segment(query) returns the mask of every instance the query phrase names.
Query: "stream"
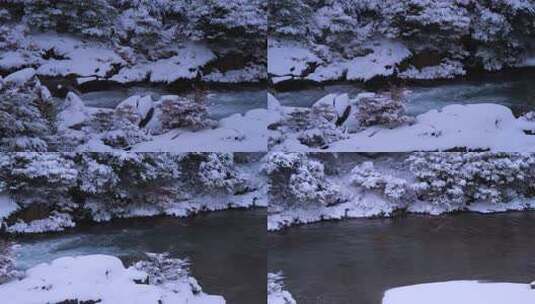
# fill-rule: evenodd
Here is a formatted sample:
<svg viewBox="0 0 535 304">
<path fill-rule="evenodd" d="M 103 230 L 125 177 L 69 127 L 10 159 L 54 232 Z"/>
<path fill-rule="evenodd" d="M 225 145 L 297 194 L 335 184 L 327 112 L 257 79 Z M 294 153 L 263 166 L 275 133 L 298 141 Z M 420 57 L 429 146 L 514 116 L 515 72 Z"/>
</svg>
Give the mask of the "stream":
<svg viewBox="0 0 535 304">
<path fill-rule="evenodd" d="M 268 272 L 283 271 L 286 287 L 298 303 L 315 304 L 380 304 L 384 293 L 388 289 L 401 286 L 423 283 L 453 280 L 482 280 L 521 283 L 529 283 L 535 279 L 535 212 L 512 212 L 508 213 L 486 215 L 467 213 L 455 215 L 437 216 L 412 215 L 403 217 L 380 219 L 356 219 L 333 222 L 323 222 L 294 227 L 278 232 L 268 233 Z"/>
<path fill-rule="evenodd" d="M 223 296 L 229 304 L 241 304 L 264 303 L 266 295 L 266 243 L 265 239 L 266 209 L 232 210 L 202 214 L 187 218 L 161 217 L 115 220 L 111 222 L 81 226 L 64 233 L 40 235 L 16 240 L 20 247 L 16 252 L 18 268 L 25 269 L 64 256 L 95 254 L 105 254 L 117 256 L 127 265 L 142 258 L 145 252 L 169 252 L 172 257 L 187 258 L 190 262 L 191 275 L 196 278 L 205 293 Z"/>
<path fill-rule="evenodd" d="M 212 90 L 207 92 L 206 101 L 209 117 L 218 120 L 229 116 L 236 113 L 243 114 L 250 110 L 260 108 L 266 108 L 267 99 L 265 90 L 258 88 L 247 88 L 238 90 Z M 84 93 L 79 95 L 86 106 L 104 108 L 115 108 L 120 102 L 133 95 L 151 95 L 155 101 L 162 95 L 182 95 L 157 87 L 151 87 L 136 86 L 128 88 L 107 90 L 105 91 L 96 91 Z"/>
<path fill-rule="evenodd" d="M 510 108 L 531 109 L 535 108 L 535 88 L 533 78 L 525 78 L 521 79 L 510 79 L 502 81 L 491 80 L 456 81 L 446 84 L 439 84 L 424 86 L 407 86 L 411 93 L 408 97 L 407 110 L 409 114 L 416 115 L 424 113 L 432 109 L 439 109 L 447 105 L 452 104 L 495 103 L 504 105 Z M 365 91 L 360 85 L 340 84 L 333 84 L 321 87 L 285 92 L 276 93 L 275 95 L 282 105 L 304 107 L 309 107 L 322 97 L 331 93 L 348 93 L 350 97 L 354 97 L 359 93 Z"/>
</svg>

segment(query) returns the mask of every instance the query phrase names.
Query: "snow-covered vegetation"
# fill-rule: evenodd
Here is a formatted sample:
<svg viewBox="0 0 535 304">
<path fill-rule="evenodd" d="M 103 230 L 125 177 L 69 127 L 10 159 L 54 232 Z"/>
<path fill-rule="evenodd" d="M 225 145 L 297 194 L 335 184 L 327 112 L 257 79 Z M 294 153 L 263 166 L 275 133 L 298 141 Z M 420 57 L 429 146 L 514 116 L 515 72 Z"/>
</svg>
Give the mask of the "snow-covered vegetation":
<svg viewBox="0 0 535 304">
<path fill-rule="evenodd" d="M 519 0 L 499 0 L 477 1 L 453 0 L 332 0 L 323 1 L 302 0 L 275 0 L 269 2 L 269 28 L 268 73 L 274 83 L 295 79 L 319 82 L 342 79 L 367 81 L 377 76 L 416 79 L 446 79 L 461 76 L 471 72 L 490 71 L 533 65 L 535 33 L 535 2 Z"/>
<path fill-rule="evenodd" d="M 102 255 L 93 255 L 59 258 L 51 262 L 38 265 L 26 271 L 21 280 L 14 280 L 0 285 L 0 297 L 4 299 L 12 299 L 18 303 L 101 303 L 105 304 L 118 303 L 135 303 L 144 304 L 148 303 L 175 304 L 225 304 L 223 297 L 205 294 L 195 279 L 191 277 L 187 268 L 187 263 L 182 260 L 170 258 L 166 255 L 156 254 L 149 254 L 146 261 L 141 261 L 127 268 L 123 264 L 120 259 L 112 256 Z"/>
<path fill-rule="evenodd" d="M 113 0 L 38 1 L 6 0 L 0 7 L 0 71 L 11 71 L 25 67 L 35 67 L 39 75 L 79 77 L 95 80 L 107 80 L 123 83 L 145 81 L 170 83 L 182 79 L 194 79 L 212 82 L 257 82 L 265 78 L 265 58 L 267 23 L 266 2 L 257 0 L 207 0 L 197 1 L 179 0 L 135 1 Z"/>
<path fill-rule="evenodd" d="M 12 253 L 12 245 L 8 241 L 0 239 L 0 285 L 8 281 L 21 277 L 21 272 L 16 269 L 15 264 L 15 260 Z"/>
<path fill-rule="evenodd" d="M 289 292 L 284 289 L 283 278 L 282 273 L 268 273 L 267 299 L 267 304 L 295 304 L 297 303 Z"/>
<path fill-rule="evenodd" d="M 407 115 L 404 99 L 407 92 L 396 88 L 394 91 L 382 93 L 360 93 L 354 98 L 349 98 L 348 94 L 328 94 L 316 102 L 311 108 L 282 106 L 273 95 L 269 95 L 268 109 L 272 114 L 274 123 L 269 125 L 269 140 L 268 145 L 271 150 L 291 152 L 316 151 L 349 152 L 396 152 L 427 151 L 479 151 L 486 150 L 500 152 L 528 152 L 535 150 L 535 125 L 530 112 L 516 118 L 511 109 L 505 106 L 491 103 L 467 104 L 452 104 L 439 109 L 434 109 L 414 117 Z"/>
<path fill-rule="evenodd" d="M 267 187 L 260 172 L 260 155 L 255 154 L 193 153 L 178 154 L 164 153 L 49 153 L 18 152 L 0 154 L 0 193 L 10 199 L 0 200 L 1 209 L 9 208 L 10 212 L 3 215 L 2 229 L 9 233 L 34 233 L 50 231 L 60 231 L 74 226 L 81 221 L 104 221 L 119 217 L 151 216 L 162 214 L 177 216 L 187 216 L 201 211 L 267 205 L 266 197 Z M 14 202 L 17 208 L 11 207 Z"/>
<path fill-rule="evenodd" d="M 535 157 L 530 153 L 454 152 L 424 152 L 401 154 L 318 153 L 290 153 L 272 152 L 266 158 L 264 167 L 268 174 L 270 186 L 268 229 L 274 230 L 294 224 L 349 217 L 391 216 L 398 212 L 437 214 L 456 211 L 495 212 L 535 208 L 535 193 L 531 183 L 535 175 Z"/>
</svg>

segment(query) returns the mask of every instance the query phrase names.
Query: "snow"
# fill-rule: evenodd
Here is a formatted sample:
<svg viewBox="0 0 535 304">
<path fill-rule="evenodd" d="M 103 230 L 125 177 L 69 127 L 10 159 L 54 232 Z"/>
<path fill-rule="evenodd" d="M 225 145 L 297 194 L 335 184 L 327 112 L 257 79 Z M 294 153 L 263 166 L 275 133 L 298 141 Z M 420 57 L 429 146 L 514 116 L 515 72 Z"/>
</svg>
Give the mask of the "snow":
<svg viewBox="0 0 535 304">
<path fill-rule="evenodd" d="M 421 284 L 395 288 L 386 291 L 382 303 L 385 304 L 427 304 L 431 303 L 436 304 L 449 304 L 453 303 L 460 304 L 502 304 L 506 303 L 525 304 L 535 303 L 535 290 L 530 289 L 529 284 L 468 281 L 451 281 L 444 282 Z"/>
<path fill-rule="evenodd" d="M 27 64 L 27 60 L 21 52 L 13 51 L 7 51 L 9 52 L 0 53 L 0 69 L 9 70 L 16 69 L 21 67 Z"/>
<path fill-rule="evenodd" d="M 57 76 L 66 76 L 72 74 L 79 76 L 86 77 L 93 76 L 104 77 L 113 70 L 113 65 L 123 65 L 127 63 L 117 54 L 111 49 L 103 45 L 96 43 L 86 43 L 73 37 L 65 35 L 59 35 L 55 33 L 44 33 L 42 34 L 30 35 L 26 38 L 30 41 L 30 43 L 43 51 L 52 50 L 57 54 L 62 56 L 62 59 L 53 59 L 43 60 L 37 70 L 38 75 Z"/>
<path fill-rule="evenodd" d="M 318 57 L 309 50 L 302 46 L 289 44 L 284 44 L 286 45 L 272 46 L 268 48 L 268 73 L 277 76 L 301 76 L 305 70 L 309 67 L 310 64 L 320 61 Z"/>
<path fill-rule="evenodd" d="M 196 151 L 209 152 L 255 152 L 266 151 L 267 147 L 267 127 L 271 122 L 275 121 L 276 117 L 272 112 L 264 109 L 257 109 L 248 111 L 244 114 L 235 114 L 231 116 L 220 120 L 217 128 L 211 129 L 204 129 L 196 132 L 180 129 L 173 130 L 161 135 L 155 136 L 149 141 L 137 144 L 132 147 L 132 151 L 141 152 L 192 152 Z M 87 148 L 92 149 L 89 145 Z"/>
<path fill-rule="evenodd" d="M 383 40 L 379 40 L 363 47 L 372 49 L 372 53 L 362 57 L 355 58 L 348 62 L 347 80 L 368 80 L 376 76 L 388 76 L 393 74 L 395 70 L 395 66 L 403 60 L 411 55 L 411 51 L 402 43 L 397 41 L 385 39 Z"/>
<path fill-rule="evenodd" d="M 78 124 L 82 123 L 87 120 L 90 116 L 82 100 L 74 92 L 69 92 L 66 97 L 64 109 L 58 113 L 57 117 L 58 123 L 58 128 L 65 129 Z"/>
<path fill-rule="evenodd" d="M 75 222 L 73 220 L 71 215 L 65 213 L 53 212 L 52 215 L 47 218 L 35 220 L 31 221 L 27 223 L 21 220 L 11 225 L 6 228 L 6 232 L 11 233 L 38 233 L 63 231 L 67 228 L 72 228 L 76 226 Z"/>
<path fill-rule="evenodd" d="M 297 303 L 290 293 L 286 290 L 285 290 L 282 282 L 283 278 L 281 273 L 268 273 L 268 287 L 267 304 L 295 304 Z"/>
<path fill-rule="evenodd" d="M 49 264 L 40 264 L 26 271 L 26 277 L 21 280 L 9 282 L 0 286 L 0 298 L 11 299 L 17 303 L 31 304 L 44 303 L 57 303 L 68 300 L 85 301 L 96 301 L 103 304 L 139 303 L 186 304 L 224 304 L 225 300 L 219 296 L 213 296 L 194 292 L 193 286 L 196 286 L 196 281 L 190 277 L 183 277 L 169 288 L 165 285 L 151 285 L 135 283 L 147 279 L 147 273 L 140 271 L 133 267 L 125 268 L 120 260 L 116 257 L 104 255 L 89 255 L 74 257 L 64 257 L 56 259 Z"/>
<path fill-rule="evenodd" d="M 201 67 L 216 58 L 214 53 L 204 45 L 191 43 L 186 45 L 178 50 L 177 55 L 167 59 L 161 59 L 151 64 L 149 69 L 151 72 L 150 77 L 150 81 L 155 82 L 161 82 L 170 83 L 179 79 L 191 79 L 196 77 Z"/>
<path fill-rule="evenodd" d="M 3 220 L 13 213 L 19 209 L 19 207 L 9 194 L 5 193 L 0 193 L 0 227 L 2 226 Z"/>
<path fill-rule="evenodd" d="M 31 79 L 36 75 L 36 70 L 32 68 L 26 68 L 21 70 L 20 70 L 6 76 L 3 81 L 6 84 L 12 84 L 18 86 L 20 86 L 27 82 Z"/>
<path fill-rule="evenodd" d="M 413 123 L 392 128 L 376 125 L 352 132 L 347 133 L 347 138 L 332 143 L 325 149 L 320 151 L 344 152 L 382 152 L 427 151 L 444 150 L 464 148 L 471 150 L 485 150 L 505 152 L 526 152 L 535 150 L 535 137 L 524 132 L 535 130 L 535 123 L 522 118 L 515 118 L 511 110 L 505 106 L 491 103 L 462 105 L 456 104 L 446 106 L 439 110 L 433 109 L 416 117 Z M 272 147 L 276 151 L 298 152 L 307 151 L 319 151 L 317 148 L 309 147 L 299 141 L 300 132 L 291 132 L 286 134 L 283 142 Z M 335 105 L 338 112 L 347 106 L 357 107 L 358 99 L 364 95 L 360 94 L 356 99 L 347 101 L 347 95 L 334 95 L 330 94 L 318 102 L 330 102 L 334 99 L 341 101 Z M 288 112 L 306 110 L 306 108 L 280 107 L 277 112 L 280 116 L 279 120 L 284 120 Z M 357 123 L 352 113 L 344 125 L 349 128 Z M 275 97 L 271 96 L 270 104 L 274 104 Z M 354 113 L 356 108 L 350 112 Z"/>
</svg>

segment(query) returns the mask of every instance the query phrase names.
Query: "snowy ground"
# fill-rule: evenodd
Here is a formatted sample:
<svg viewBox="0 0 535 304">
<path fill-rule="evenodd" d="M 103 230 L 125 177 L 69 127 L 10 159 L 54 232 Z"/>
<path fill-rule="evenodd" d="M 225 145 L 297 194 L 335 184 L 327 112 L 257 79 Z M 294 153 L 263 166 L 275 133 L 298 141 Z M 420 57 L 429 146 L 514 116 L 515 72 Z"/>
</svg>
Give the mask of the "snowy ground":
<svg viewBox="0 0 535 304">
<path fill-rule="evenodd" d="M 16 303 L 26 304 L 57 303 L 65 301 L 92 301 L 104 304 L 138 303 L 143 304 L 151 303 L 174 304 L 224 304 L 225 300 L 220 296 L 214 296 L 203 293 L 196 280 L 188 275 L 180 276 L 174 281 L 156 285 L 151 285 L 146 282 L 148 274 L 133 267 L 125 268 L 121 261 L 116 257 L 103 255 L 87 255 L 89 256 L 67 257 L 59 258 L 48 264 L 44 263 L 27 270 L 23 279 L 9 282 L 0 286 L 0 299 L 10 299 Z"/>
<path fill-rule="evenodd" d="M 454 104 L 446 106 L 441 109 L 435 109 L 416 116 L 414 123 L 392 128 L 381 126 L 373 126 L 365 128 L 356 128 L 355 114 L 360 97 L 349 99 L 347 94 L 330 94 L 320 99 L 317 103 L 332 103 L 340 114 L 347 107 L 351 108 L 348 120 L 338 128 L 347 137 L 331 143 L 326 147 L 310 147 L 303 144 L 299 139 L 305 132 L 314 132 L 319 131 L 312 126 L 308 126 L 306 130 L 299 132 L 292 132 L 285 129 L 281 132 L 276 130 L 272 131 L 270 136 L 274 139 L 273 150 L 298 152 L 303 151 L 343 152 L 393 152 L 460 150 L 484 150 L 510 152 L 526 152 L 535 150 L 535 136 L 530 134 L 535 128 L 535 122 L 522 118 L 515 118 L 510 108 L 501 105 L 489 103 L 458 105 Z M 302 108 L 281 106 L 271 94 L 269 98 L 268 108 L 278 113 L 278 120 L 282 121 L 288 118 L 290 114 L 300 112 L 305 113 L 311 108 Z"/>
<path fill-rule="evenodd" d="M 15 51 L 6 51 L 0 52 L 0 69 L 8 71 L 28 67 L 36 67 L 38 75 L 53 76 L 77 76 L 81 82 L 89 80 L 109 80 L 124 84 L 136 82 L 148 81 L 156 83 L 169 83 L 182 79 L 195 79 L 203 67 L 217 58 L 213 51 L 207 45 L 200 43 L 184 43 L 173 46 L 175 55 L 171 57 L 152 61 L 127 62 L 132 58 L 125 58 L 121 51 L 106 44 L 94 41 L 82 40 L 73 36 L 49 32 L 48 33 L 32 34 L 20 37 L 19 48 Z M 265 78 L 265 70 L 262 66 L 248 65 L 244 69 L 221 72 L 217 70 L 203 76 L 204 81 L 224 83 L 257 82 Z M 45 58 L 42 54 L 52 52 L 56 55 L 52 58 Z"/>
<path fill-rule="evenodd" d="M 314 81 L 319 83 L 328 81 L 347 80 L 367 81 L 378 76 L 391 76 L 398 72 L 400 78 L 411 79 L 448 79 L 467 74 L 460 62 L 449 60 L 444 60 L 440 64 L 419 70 L 411 66 L 404 70 L 400 70 L 398 65 L 413 54 L 401 41 L 388 39 L 379 39 L 365 43 L 362 47 L 370 52 L 365 55 L 349 59 L 339 58 L 330 52 L 326 60 L 317 55 L 315 51 L 304 45 L 291 41 L 283 41 L 273 40 L 269 42 L 268 55 L 268 73 L 274 85 L 285 81 L 298 80 Z"/>
<path fill-rule="evenodd" d="M 431 303 L 436 304 L 502 304 L 509 303 L 522 304 L 535 303 L 535 290 L 531 289 L 529 284 L 507 283 L 492 283 L 473 281 L 452 281 L 446 282 L 422 284 L 402 287 L 391 289 L 386 291 L 382 302 L 384 304 L 427 304 Z"/>
</svg>

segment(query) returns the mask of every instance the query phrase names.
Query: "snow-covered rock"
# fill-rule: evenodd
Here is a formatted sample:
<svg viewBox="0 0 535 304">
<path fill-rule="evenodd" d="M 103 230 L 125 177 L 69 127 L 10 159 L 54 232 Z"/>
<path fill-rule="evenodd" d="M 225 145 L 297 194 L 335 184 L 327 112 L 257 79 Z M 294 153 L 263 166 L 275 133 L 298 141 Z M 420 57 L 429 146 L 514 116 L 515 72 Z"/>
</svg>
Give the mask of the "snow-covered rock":
<svg viewBox="0 0 535 304">
<path fill-rule="evenodd" d="M 382 301 L 383 304 L 404 304 L 408 303 L 415 304 L 427 304 L 431 303 L 438 304 L 449 304 L 453 303 L 462 304 L 502 304 L 507 303 L 526 304 L 535 302 L 535 291 L 530 288 L 529 284 L 488 282 L 468 281 L 451 281 L 447 282 L 431 283 L 394 288 L 386 291 Z"/>
<path fill-rule="evenodd" d="M 85 122 L 90 117 L 90 113 L 86 109 L 85 105 L 79 96 L 72 92 L 69 92 L 66 97 L 63 110 L 57 114 L 58 128 L 61 129 L 66 129 L 75 125 Z"/>
<path fill-rule="evenodd" d="M 21 70 L 20 70 L 6 76 L 3 80 L 4 84 L 8 84 L 12 85 L 19 86 L 27 82 L 33 78 L 36 74 L 36 70 L 32 68 L 26 68 Z"/>
<path fill-rule="evenodd" d="M 93 301 L 104 304 L 136 304 L 158 303 L 167 304 L 224 304 L 225 300 L 219 296 L 211 296 L 194 289 L 190 277 L 183 277 L 173 284 L 172 288 L 168 288 L 164 285 L 148 285 L 143 283 L 147 278 L 148 274 L 133 267 L 125 268 L 120 260 L 116 257 L 103 255 L 87 255 L 89 256 L 67 257 L 59 258 L 48 264 L 40 264 L 26 271 L 25 279 L 9 282 L 0 286 L 0 299 L 11 299 L 17 303 L 33 304 L 46 303 L 57 303 L 65 301 Z"/>
</svg>

